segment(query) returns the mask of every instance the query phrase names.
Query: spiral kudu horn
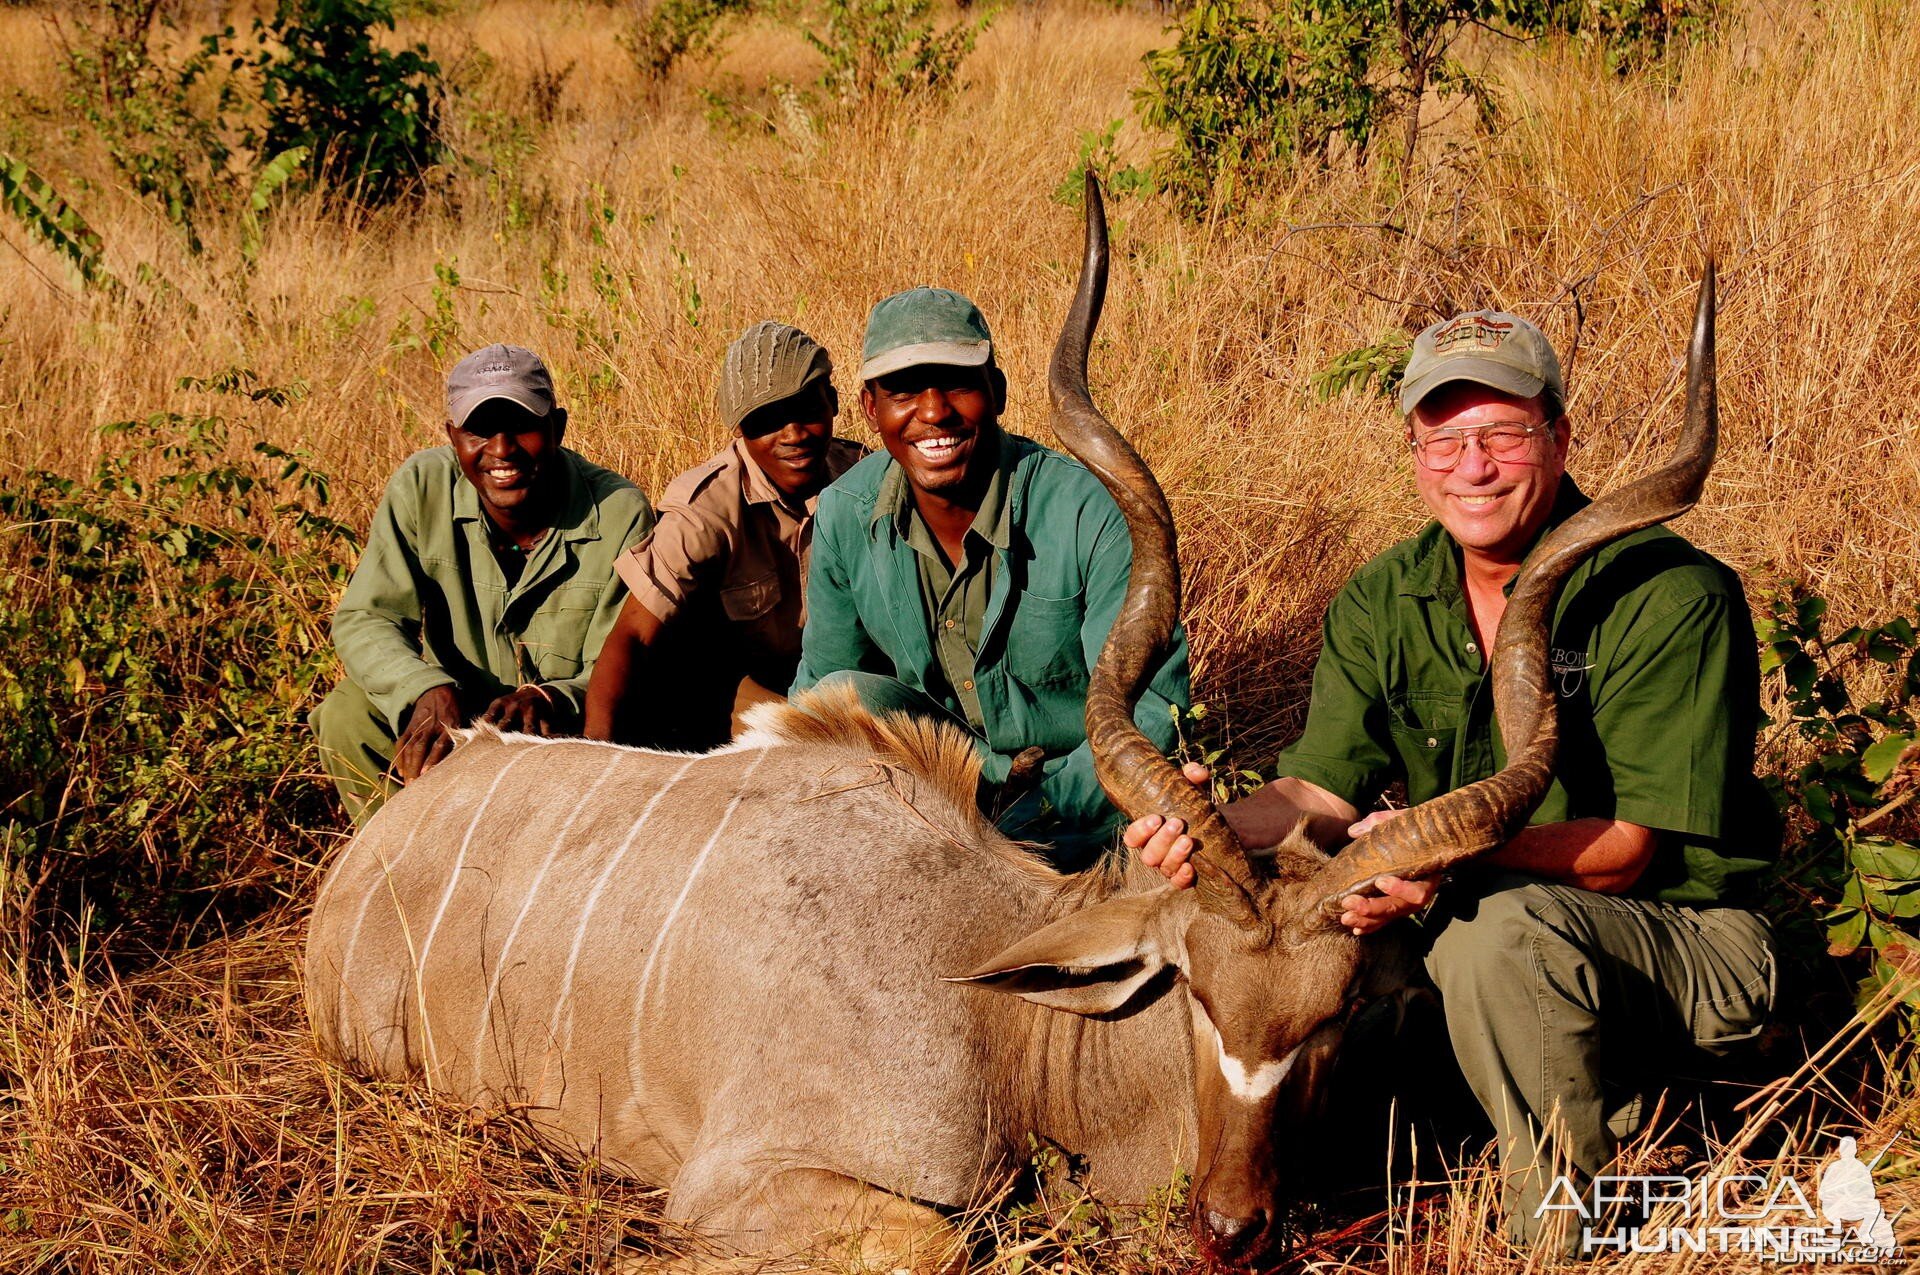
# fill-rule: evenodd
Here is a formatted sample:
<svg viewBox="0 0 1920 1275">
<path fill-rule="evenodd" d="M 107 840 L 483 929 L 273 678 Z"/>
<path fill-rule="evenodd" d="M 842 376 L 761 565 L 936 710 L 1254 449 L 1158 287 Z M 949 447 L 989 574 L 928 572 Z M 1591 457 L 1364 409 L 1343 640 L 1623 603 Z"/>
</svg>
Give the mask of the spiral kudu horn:
<svg viewBox="0 0 1920 1275">
<path fill-rule="evenodd" d="M 1323 922 L 1339 916 L 1341 899 L 1385 872 L 1407 878 L 1428 877 L 1502 845 L 1521 829 L 1550 786 L 1558 736 L 1558 711 L 1549 680 L 1549 628 L 1558 588 L 1581 559 L 1611 540 L 1677 516 L 1697 502 L 1716 450 L 1715 271 L 1709 258 L 1700 281 L 1687 367 L 1687 395 L 1684 422 L 1674 456 L 1664 466 L 1606 495 L 1566 520 L 1533 548 L 1520 572 L 1497 633 L 1492 665 L 1495 711 L 1510 762 L 1489 778 L 1432 799 L 1360 837 L 1317 874 L 1311 894 Z"/>
<path fill-rule="evenodd" d="M 1099 184 L 1090 171 L 1085 183 L 1085 252 L 1077 292 L 1054 351 L 1048 378 L 1054 425 L 1061 442 L 1104 483 L 1127 520 L 1133 547 L 1131 575 L 1123 605 L 1090 677 L 1085 720 L 1097 777 L 1114 804 L 1130 817 L 1167 812 L 1184 820 L 1196 846 L 1191 856 L 1202 906 L 1244 928 L 1257 943 L 1271 938 L 1271 926 L 1250 896 L 1253 871 L 1236 836 L 1203 793 L 1183 778 L 1133 722 L 1132 706 L 1166 652 L 1180 609 L 1180 583 L 1173 518 L 1160 486 L 1142 459 L 1093 404 L 1087 385 L 1088 351 L 1103 303 L 1108 263 L 1107 229 Z"/>
</svg>

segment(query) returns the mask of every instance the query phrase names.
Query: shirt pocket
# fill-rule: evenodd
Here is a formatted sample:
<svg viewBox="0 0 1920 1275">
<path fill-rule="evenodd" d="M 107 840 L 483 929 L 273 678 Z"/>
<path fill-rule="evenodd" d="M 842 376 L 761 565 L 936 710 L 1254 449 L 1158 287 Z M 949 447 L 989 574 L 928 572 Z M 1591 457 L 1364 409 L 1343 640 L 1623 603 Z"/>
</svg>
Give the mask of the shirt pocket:
<svg viewBox="0 0 1920 1275">
<path fill-rule="evenodd" d="M 727 619 L 737 622 L 748 622 L 756 620 L 767 614 L 780 599 L 779 581 L 776 575 L 770 573 L 765 575 L 723 587 L 719 592 L 720 605 Z"/>
<path fill-rule="evenodd" d="M 540 604 L 513 638 L 515 668 L 494 671 L 511 686 L 530 674 L 545 682 L 572 679 L 585 669 L 584 646 L 599 607 L 602 590 L 597 586 L 564 583 Z"/>
<path fill-rule="evenodd" d="M 1451 783 L 1459 723 L 1459 699 L 1446 693 L 1407 691 L 1388 696 L 1389 728 L 1393 749 L 1405 773 L 1409 802 L 1416 804 L 1448 790 Z"/>
<path fill-rule="evenodd" d="M 1087 673 L 1080 637 L 1084 613 L 1084 594 L 1056 600 L 1027 594 L 1014 599 L 1014 615 L 1007 632 L 1007 669 L 1017 681 L 1032 688 L 1086 681 Z"/>
</svg>

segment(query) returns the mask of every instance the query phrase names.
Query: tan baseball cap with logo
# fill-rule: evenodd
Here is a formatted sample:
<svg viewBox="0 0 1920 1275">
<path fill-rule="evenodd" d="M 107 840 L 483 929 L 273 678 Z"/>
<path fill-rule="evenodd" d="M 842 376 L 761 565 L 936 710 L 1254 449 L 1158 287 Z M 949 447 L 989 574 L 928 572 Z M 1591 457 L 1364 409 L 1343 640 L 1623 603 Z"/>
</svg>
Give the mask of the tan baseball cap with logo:
<svg viewBox="0 0 1920 1275">
<path fill-rule="evenodd" d="M 772 321 L 763 321 L 749 328 L 726 349 L 716 396 L 720 415 L 729 428 L 737 429 L 746 418 L 761 407 L 790 398 L 818 380 L 832 378 L 832 363 L 828 352 L 807 333 L 790 325 Z"/>
<path fill-rule="evenodd" d="M 1427 327 L 1416 337 L 1402 382 L 1399 400 L 1402 413 L 1407 415 L 1431 392 L 1449 382 L 1470 381 L 1527 399 L 1549 390 L 1563 400 L 1565 393 L 1559 359 L 1544 333 L 1528 320 L 1505 312 L 1482 310 L 1463 314 Z"/>
<path fill-rule="evenodd" d="M 553 382 L 547 367 L 537 354 L 522 347 L 495 343 L 461 358 L 447 377 L 447 415 L 454 426 L 462 429 L 473 411 L 488 400 L 503 399 L 516 403 L 537 417 L 545 417 L 555 406 Z"/>
</svg>

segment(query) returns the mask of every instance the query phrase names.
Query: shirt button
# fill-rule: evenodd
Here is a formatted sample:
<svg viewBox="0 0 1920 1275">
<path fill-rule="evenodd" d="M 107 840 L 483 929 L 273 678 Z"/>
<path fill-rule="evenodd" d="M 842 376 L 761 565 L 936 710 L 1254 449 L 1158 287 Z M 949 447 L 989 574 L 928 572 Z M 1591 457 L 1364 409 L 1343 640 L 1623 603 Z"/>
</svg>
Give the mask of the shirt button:
<svg viewBox="0 0 1920 1275">
<path fill-rule="evenodd" d="M 1476 643 L 1469 641 L 1465 647 L 1465 651 L 1469 654 L 1477 654 L 1479 649 Z"/>
<path fill-rule="evenodd" d="M 944 627 L 949 630 L 951 630 L 956 627 L 956 622 L 952 619 L 947 619 L 944 623 Z"/>
<path fill-rule="evenodd" d="M 1428 748 L 1435 748 L 1438 744 L 1437 738 L 1429 736 L 1425 741 Z"/>
<path fill-rule="evenodd" d="M 962 689 L 968 690 L 970 691 L 974 689 L 974 680 L 969 679 L 962 682 Z"/>
</svg>

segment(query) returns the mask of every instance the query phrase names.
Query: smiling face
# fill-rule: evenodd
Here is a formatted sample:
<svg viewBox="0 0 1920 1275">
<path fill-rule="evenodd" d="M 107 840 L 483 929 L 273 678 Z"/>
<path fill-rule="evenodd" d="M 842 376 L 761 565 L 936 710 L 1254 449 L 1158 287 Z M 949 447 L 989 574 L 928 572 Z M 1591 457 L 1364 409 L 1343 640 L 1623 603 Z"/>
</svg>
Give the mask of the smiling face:
<svg viewBox="0 0 1920 1275">
<path fill-rule="evenodd" d="M 548 512 L 549 475 L 557 460 L 567 418 L 564 409 L 556 408 L 543 417 L 508 399 L 491 399 L 474 408 L 461 426 L 446 422 L 446 431 L 466 480 L 476 489 L 484 512 L 502 528 L 521 528 L 533 524 Z"/>
<path fill-rule="evenodd" d="M 1524 457 L 1512 460 L 1495 460 L 1476 436 L 1489 426 L 1547 425 L 1542 398 L 1519 398 L 1470 382 L 1454 382 L 1439 387 L 1420 402 L 1409 417 L 1410 439 L 1418 444 L 1438 430 L 1461 430 L 1469 439 L 1453 467 L 1441 473 L 1427 467 L 1416 454 L 1414 470 L 1419 495 L 1445 529 L 1466 552 L 1502 564 L 1517 563 L 1548 519 L 1563 475 L 1570 436 L 1564 417 L 1553 428 L 1530 439 Z"/>
<path fill-rule="evenodd" d="M 1004 396 L 1004 377 L 995 366 L 963 367 L 929 364 L 905 368 L 866 383 L 861 394 L 863 411 L 880 436 L 888 453 L 900 464 L 915 492 L 952 498 L 969 489 L 991 454 L 978 445 L 985 433 L 995 427 Z"/>
<path fill-rule="evenodd" d="M 838 410 L 838 398 L 830 383 L 822 378 L 791 397 L 765 405 L 746 416 L 739 427 L 748 454 L 771 482 L 788 498 L 803 501 L 818 493 L 829 481 L 827 460 L 834 418 Z"/>
</svg>

